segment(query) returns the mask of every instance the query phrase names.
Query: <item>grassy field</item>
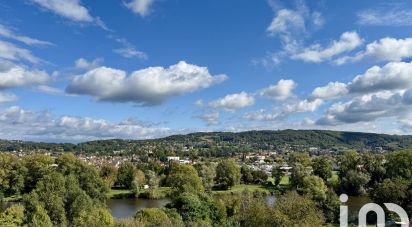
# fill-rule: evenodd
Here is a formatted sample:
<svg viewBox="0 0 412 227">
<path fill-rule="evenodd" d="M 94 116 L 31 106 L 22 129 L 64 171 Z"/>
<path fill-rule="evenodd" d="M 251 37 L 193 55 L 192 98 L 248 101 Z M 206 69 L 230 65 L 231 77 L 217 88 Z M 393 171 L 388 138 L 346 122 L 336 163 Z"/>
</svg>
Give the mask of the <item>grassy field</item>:
<svg viewBox="0 0 412 227">
<path fill-rule="evenodd" d="M 279 184 L 283 186 L 288 186 L 290 183 L 290 177 L 288 176 L 283 176 L 281 179 Z"/>
<path fill-rule="evenodd" d="M 270 193 L 269 189 L 266 188 L 260 185 L 251 185 L 239 184 L 241 185 L 237 185 L 228 190 L 216 190 L 212 192 L 217 194 L 222 193 L 235 193 L 244 191 L 248 190 L 247 191 L 255 192 L 253 191 L 260 191 L 266 193 Z"/>
<path fill-rule="evenodd" d="M 152 191 L 147 190 L 143 190 L 139 193 L 139 197 L 146 198 L 154 199 L 165 198 L 170 192 L 170 188 L 168 187 L 160 187 L 158 188 L 157 188 Z M 107 194 L 109 198 L 113 199 L 118 198 L 126 198 L 135 197 L 134 193 L 130 190 L 124 189 L 111 189 L 108 194 Z"/>
<path fill-rule="evenodd" d="M 107 194 L 109 198 L 126 198 L 134 196 L 134 194 L 131 190 L 121 189 L 110 189 L 109 193 Z"/>
</svg>

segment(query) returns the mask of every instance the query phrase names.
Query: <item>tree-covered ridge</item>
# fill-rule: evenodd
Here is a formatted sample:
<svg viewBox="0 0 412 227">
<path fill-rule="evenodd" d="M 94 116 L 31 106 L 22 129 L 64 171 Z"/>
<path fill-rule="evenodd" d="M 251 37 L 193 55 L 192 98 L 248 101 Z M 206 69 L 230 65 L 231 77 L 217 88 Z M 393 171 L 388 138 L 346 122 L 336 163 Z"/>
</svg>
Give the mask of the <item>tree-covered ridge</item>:
<svg viewBox="0 0 412 227">
<path fill-rule="evenodd" d="M 16 141 L 0 140 L 0 151 L 17 151 L 22 150 L 27 151 L 36 150 L 59 151 L 81 152 L 85 153 L 122 151 L 131 152 L 136 152 L 142 149 L 142 147 L 171 151 L 176 151 L 181 150 L 185 147 L 195 149 L 223 148 L 228 149 L 232 152 L 250 151 L 257 150 L 285 150 L 300 151 L 313 147 L 321 149 L 340 150 L 344 149 L 367 150 L 373 150 L 380 149 L 389 151 L 410 148 L 412 148 L 412 136 L 406 135 L 394 135 L 367 133 L 320 130 L 285 130 L 271 131 L 268 130 L 264 131 L 228 132 L 201 132 L 182 135 L 175 135 L 158 139 L 136 140 L 123 140 L 119 139 L 105 140 L 98 140 L 76 144 L 64 143 L 49 143 Z"/>
</svg>

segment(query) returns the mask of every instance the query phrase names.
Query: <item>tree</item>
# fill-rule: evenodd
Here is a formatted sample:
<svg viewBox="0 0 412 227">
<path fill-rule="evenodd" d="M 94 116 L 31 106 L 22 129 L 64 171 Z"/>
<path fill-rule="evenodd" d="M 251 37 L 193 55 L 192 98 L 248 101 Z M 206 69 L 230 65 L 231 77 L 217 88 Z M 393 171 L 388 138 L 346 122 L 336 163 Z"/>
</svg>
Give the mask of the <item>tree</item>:
<svg viewBox="0 0 412 227">
<path fill-rule="evenodd" d="M 320 202 L 319 205 L 322 210 L 325 217 L 326 222 L 329 223 L 337 223 L 338 221 L 340 209 L 339 210 L 340 205 L 340 202 L 338 197 L 334 191 L 333 189 L 328 189 L 327 193 L 326 194 L 326 199 Z"/>
<path fill-rule="evenodd" d="M 35 209 L 35 212 L 32 214 L 31 219 L 29 222 L 31 227 L 52 227 L 53 225 L 46 211 L 42 206 L 38 205 Z"/>
<path fill-rule="evenodd" d="M 369 182 L 370 178 L 370 176 L 364 173 L 353 170 L 349 170 L 341 179 L 341 190 L 345 193 L 349 195 L 353 195 L 355 196 L 360 195 L 366 193 L 365 187 L 368 182 Z"/>
<path fill-rule="evenodd" d="M 375 185 L 373 190 L 371 190 L 369 194 L 373 200 L 375 202 L 379 204 L 388 203 L 394 203 L 399 205 L 403 207 L 407 207 L 409 205 L 407 199 L 408 201 L 408 182 L 405 180 L 398 178 L 396 179 L 386 179 L 382 182 Z"/>
<path fill-rule="evenodd" d="M 121 164 L 118 170 L 117 179 L 117 180 L 116 184 L 127 189 L 132 189 L 132 183 L 134 179 L 135 167 L 132 162 L 125 162 Z"/>
<path fill-rule="evenodd" d="M 289 162 L 291 166 L 298 164 L 300 164 L 304 166 L 305 167 L 307 167 L 311 165 L 311 161 L 308 153 L 304 152 L 294 152 L 289 155 Z"/>
<path fill-rule="evenodd" d="M 145 174 L 140 170 L 136 170 L 134 175 L 134 179 L 132 183 L 132 188 L 137 198 L 139 194 L 140 193 L 140 189 L 142 189 L 146 181 L 145 176 Z"/>
<path fill-rule="evenodd" d="M 298 163 L 293 166 L 291 174 L 291 185 L 298 188 L 301 187 L 302 187 L 304 178 L 311 175 L 311 169 L 310 167 L 306 167 L 299 163 Z"/>
<path fill-rule="evenodd" d="M 155 226 L 162 227 L 166 227 L 173 226 L 172 222 L 168 216 L 162 209 L 158 208 L 146 208 L 139 210 L 136 214 L 135 219 L 139 222 L 143 223 L 144 225 L 142 226 L 146 226 L 155 227 Z"/>
<path fill-rule="evenodd" d="M 399 152 L 395 152 L 389 153 L 386 157 L 386 159 L 385 168 L 387 172 L 386 177 L 389 178 L 402 178 L 406 180 L 412 181 L 412 151 L 401 151 Z"/>
<path fill-rule="evenodd" d="M 24 181 L 24 192 L 26 193 L 30 192 L 35 188 L 38 181 L 44 176 L 48 174 L 52 171 L 52 167 L 51 166 L 54 162 L 52 157 L 46 155 L 38 154 L 32 154 L 34 155 L 29 155 L 24 157 L 23 160 L 24 165 L 27 170 L 28 175 L 27 173 L 25 180 Z"/>
<path fill-rule="evenodd" d="M 386 172 L 386 170 L 384 166 L 384 156 L 382 155 L 367 153 L 365 153 L 362 158 L 363 160 L 364 165 L 364 169 L 369 176 L 370 174 L 371 179 L 370 180 L 369 185 L 372 186 L 376 183 L 380 182 L 384 179 Z"/>
<path fill-rule="evenodd" d="M 101 226 L 109 226 L 109 227 L 114 225 L 114 221 L 112 216 L 108 210 L 104 208 L 92 208 L 90 212 L 83 211 L 80 216 L 79 218 L 74 221 L 74 226 L 80 227 Z"/>
<path fill-rule="evenodd" d="M 347 151 L 338 157 L 338 161 L 340 162 L 339 174 L 340 178 L 341 178 L 347 174 L 350 170 L 357 170 L 357 167 L 360 163 L 360 159 L 358 153 L 355 151 Z"/>
<path fill-rule="evenodd" d="M 20 205 L 13 205 L 5 210 L 4 212 L 0 213 L 0 226 L 12 226 L 10 227 L 17 226 L 22 226 L 25 220 L 24 210 L 25 210 L 24 206 Z"/>
<path fill-rule="evenodd" d="M 110 188 L 113 187 L 117 179 L 117 168 L 114 166 L 108 163 L 104 163 L 100 169 L 100 176 L 107 184 Z"/>
<path fill-rule="evenodd" d="M 194 166 L 198 173 L 198 174 L 200 178 L 201 176 L 203 185 L 206 191 L 211 191 L 214 185 L 214 179 L 216 176 L 216 168 L 214 164 L 212 163 L 200 163 L 195 165 Z"/>
<path fill-rule="evenodd" d="M 275 164 L 272 168 L 272 170 L 271 174 L 274 180 L 274 185 L 277 186 L 278 186 L 283 176 L 283 175 L 282 171 L 281 171 L 279 166 Z"/>
<path fill-rule="evenodd" d="M 322 201 L 326 199 L 326 194 L 328 190 L 324 182 L 321 177 L 315 176 L 305 176 L 303 180 L 303 184 L 302 191 L 316 201 Z"/>
<path fill-rule="evenodd" d="M 193 166 L 189 165 L 173 165 L 167 179 L 167 183 L 171 188 L 173 197 L 177 197 L 181 194 L 186 192 L 190 193 L 194 193 L 194 194 L 203 192 L 204 190 L 201 178 L 198 176 L 197 172 Z"/>
<path fill-rule="evenodd" d="M 315 203 L 311 199 L 306 196 L 301 196 L 294 192 L 288 192 L 279 198 L 275 205 L 273 209 L 272 220 L 272 226 L 308 226 L 306 227 L 315 226 L 323 226 L 324 222 L 324 218 L 322 214 L 318 209 Z"/>
<path fill-rule="evenodd" d="M 230 159 L 225 159 L 221 161 L 220 161 L 216 168 L 216 181 L 219 186 L 223 189 L 226 190 L 240 183 L 241 174 L 239 166 L 236 164 L 234 160 Z"/>
<path fill-rule="evenodd" d="M 210 218 L 210 210 L 211 212 L 209 205 L 206 201 L 206 198 L 195 194 L 185 192 L 185 193 L 180 194 L 179 196 L 175 198 L 172 204 L 172 207 L 176 209 L 182 217 L 182 219 L 186 222 L 198 220 L 206 220 Z"/>
<path fill-rule="evenodd" d="M 317 157 L 319 158 L 314 158 L 312 161 L 313 174 L 318 176 L 322 178 L 325 182 L 332 176 L 332 165 L 330 161 L 325 157 Z"/>
<path fill-rule="evenodd" d="M 241 170 L 241 181 L 242 183 L 247 184 L 253 183 L 253 174 L 252 176 L 253 170 L 251 168 L 245 165 L 242 165 Z"/>
</svg>

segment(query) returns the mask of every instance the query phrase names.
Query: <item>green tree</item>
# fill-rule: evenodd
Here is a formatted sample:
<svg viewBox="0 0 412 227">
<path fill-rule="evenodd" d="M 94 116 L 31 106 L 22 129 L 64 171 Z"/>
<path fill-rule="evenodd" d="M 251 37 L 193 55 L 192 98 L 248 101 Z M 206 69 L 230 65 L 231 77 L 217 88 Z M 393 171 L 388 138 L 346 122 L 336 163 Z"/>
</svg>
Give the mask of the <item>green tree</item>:
<svg viewBox="0 0 412 227">
<path fill-rule="evenodd" d="M 387 179 L 383 180 L 383 182 L 376 184 L 369 194 L 373 201 L 379 204 L 388 203 L 394 203 L 399 205 L 403 207 L 410 205 L 411 204 L 406 204 L 408 199 L 408 182 L 405 180 L 398 178 L 396 179 Z"/>
<path fill-rule="evenodd" d="M 341 178 L 347 174 L 348 172 L 352 170 L 353 171 L 357 170 L 357 167 L 360 163 L 360 158 L 357 152 L 355 151 L 347 151 L 338 157 L 338 161 L 340 162 L 339 173 L 340 178 Z"/>
<path fill-rule="evenodd" d="M 318 209 L 316 205 L 309 197 L 305 196 L 301 196 L 294 192 L 288 192 L 279 198 L 275 205 L 273 209 L 272 218 L 272 226 L 303 226 L 307 227 L 318 226 L 324 226 L 324 217 L 322 213 Z"/>
<path fill-rule="evenodd" d="M 274 180 L 274 185 L 277 186 L 278 186 L 283 176 L 283 174 L 281 170 L 280 171 L 280 166 L 279 166 L 276 164 L 274 164 L 272 168 L 271 174 Z"/>
<path fill-rule="evenodd" d="M 196 169 L 198 173 L 199 177 L 201 177 L 203 185 L 206 191 L 211 191 L 214 185 L 214 179 L 216 176 L 216 166 L 212 163 L 199 163 L 194 166 Z"/>
<path fill-rule="evenodd" d="M 328 189 L 321 177 L 315 176 L 308 176 L 304 177 L 303 182 L 302 191 L 316 201 L 322 201 L 326 199 L 326 196 Z"/>
<path fill-rule="evenodd" d="M 387 172 L 386 177 L 389 178 L 402 178 L 406 180 L 412 181 L 412 151 L 401 151 L 399 152 L 395 152 L 389 153 L 386 157 L 386 159 L 385 168 Z"/>
<path fill-rule="evenodd" d="M 240 183 L 241 174 L 239 166 L 238 166 L 234 160 L 230 159 L 225 159 L 221 161 L 220 161 L 216 168 L 216 181 L 219 186 L 223 189 L 226 190 Z"/>
<path fill-rule="evenodd" d="M 169 227 L 174 225 L 166 213 L 162 209 L 158 208 L 146 208 L 139 210 L 136 214 L 135 219 L 140 222 L 144 224 L 144 226 L 153 227 Z"/>
<path fill-rule="evenodd" d="M 177 197 L 181 194 L 187 192 L 197 194 L 195 193 L 200 193 L 204 191 L 202 180 L 198 175 L 194 167 L 190 165 L 173 165 L 167 179 L 168 184 L 171 188 L 173 197 Z"/>
<path fill-rule="evenodd" d="M 91 227 L 91 226 L 95 227 L 104 226 L 110 227 L 114 225 L 114 221 L 112 216 L 108 210 L 104 208 L 92 208 L 90 212 L 83 211 L 78 219 L 75 220 L 74 225 L 74 226 L 79 227 Z"/>
<path fill-rule="evenodd" d="M 372 187 L 375 183 L 382 182 L 386 174 L 386 170 L 384 164 L 384 156 L 382 155 L 376 154 L 367 153 L 363 154 L 362 159 L 364 164 L 364 168 L 366 172 L 371 178 L 369 184 Z"/>
<path fill-rule="evenodd" d="M 330 161 L 325 157 L 317 157 L 319 158 L 314 158 L 312 161 L 313 174 L 318 176 L 322 178 L 325 182 L 332 176 L 332 165 Z"/>
<path fill-rule="evenodd" d="M 29 222 L 31 227 L 52 227 L 53 225 L 46 211 L 42 206 L 38 205 L 39 206 L 36 206 L 35 210 L 31 217 L 31 219 Z"/>
<path fill-rule="evenodd" d="M 304 178 L 311 175 L 311 168 L 307 166 L 305 166 L 299 163 L 297 163 L 292 166 L 291 177 L 290 182 L 291 180 L 291 185 L 298 188 L 301 187 L 302 187 Z"/>
<path fill-rule="evenodd" d="M 113 187 L 117 179 L 117 168 L 114 166 L 108 163 L 104 163 L 100 169 L 100 176 L 107 184 L 110 188 Z"/>
<path fill-rule="evenodd" d="M 141 189 L 143 188 L 146 181 L 145 174 L 140 170 L 136 170 L 134 174 L 134 179 L 132 183 L 132 188 L 135 194 L 137 198 L 139 194 Z"/>
<path fill-rule="evenodd" d="M 132 189 L 132 183 L 134 179 L 135 170 L 136 170 L 135 166 L 130 162 L 125 162 L 121 164 L 118 170 L 117 179 L 117 180 L 116 184 L 127 189 Z"/>
<path fill-rule="evenodd" d="M 370 178 L 368 174 L 361 172 L 353 170 L 349 170 L 341 179 L 341 190 L 345 193 L 349 195 L 355 195 L 353 196 L 364 194 L 366 193 L 365 185 L 369 182 Z"/>
<path fill-rule="evenodd" d="M 0 226 L 9 227 L 15 227 L 22 226 L 25 220 L 24 209 L 25 211 L 24 206 L 20 205 L 13 205 L 5 210 L 4 212 L 0 213 Z"/>
</svg>

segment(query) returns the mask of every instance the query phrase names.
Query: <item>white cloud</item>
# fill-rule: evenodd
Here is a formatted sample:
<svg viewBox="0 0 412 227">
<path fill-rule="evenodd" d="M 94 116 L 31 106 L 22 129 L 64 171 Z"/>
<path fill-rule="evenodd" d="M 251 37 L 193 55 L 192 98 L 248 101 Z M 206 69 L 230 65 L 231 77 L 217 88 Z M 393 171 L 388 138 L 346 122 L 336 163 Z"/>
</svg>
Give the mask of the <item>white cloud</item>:
<svg viewBox="0 0 412 227">
<path fill-rule="evenodd" d="M 103 59 L 99 58 L 92 60 L 94 61 L 89 61 L 83 58 L 80 58 L 75 61 L 75 68 L 82 69 L 93 69 L 98 67 L 103 63 Z"/>
<path fill-rule="evenodd" d="M 348 92 L 347 86 L 345 83 L 337 82 L 329 82 L 326 86 L 322 87 L 318 87 L 314 89 L 310 96 L 310 99 L 318 99 L 327 100 L 335 98 L 345 96 Z"/>
<path fill-rule="evenodd" d="M 17 61 L 24 60 L 33 63 L 37 63 L 41 61 L 41 60 L 34 56 L 29 50 L 18 47 L 11 43 L 4 41 L 0 40 L 0 58 L 8 60 Z"/>
<path fill-rule="evenodd" d="M 214 112 L 210 112 L 204 113 L 196 117 L 198 118 L 205 122 L 208 126 L 214 125 L 218 125 L 220 122 L 220 113 L 216 111 L 212 111 Z"/>
<path fill-rule="evenodd" d="M 307 112 L 313 112 L 317 110 L 324 102 L 324 101 L 320 99 L 308 100 L 304 99 L 306 100 L 300 100 L 296 102 L 292 103 L 286 103 L 283 109 L 285 109 L 283 111 L 287 113 Z"/>
<path fill-rule="evenodd" d="M 29 86 L 45 84 L 49 82 L 51 78 L 45 71 L 33 70 L 28 69 L 23 66 L 16 65 L 12 63 L 8 62 L 4 62 L 0 61 L 0 89 L 4 89 L 25 86 Z"/>
<path fill-rule="evenodd" d="M 0 25 L 0 36 L 10 39 L 16 40 L 24 43 L 28 45 L 52 45 L 52 43 L 45 41 L 40 40 L 29 37 L 16 34 L 15 32 L 5 26 L 1 24 Z"/>
<path fill-rule="evenodd" d="M 282 49 L 276 52 L 271 52 L 261 59 L 256 59 L 252 62 L 256 64 L 261 64 L 267 67 L 272 67 L 280 64 L 283 58 L 297 53 L 301 50 L 303 42 L 313 31 L 323 26 L 324 20 L 321 13 L 316 11 L 311 11 L 306 5 L 304 1 L 296 1 L 296 9 L 291 9 L 283 8 L 279 10 L 275 9 L 275 15 L 266 30 L 270 36 L 279 38 L 281 43 Z M 272 8 L 278 8 L 277 6 Z"/>
<path fill-rule="evenodd" d="M 135 58 L 146 59 L 148 58 L 146 54 L 146 53 L 140 51 L 135 49 L 136 48 L 132 47 L 128 46 L 130 47 L 121 48 L 113 50 L 116 53 L 126 58 Z"/>
<path fill-rule="evenodd" d="M 154 126 L 131 119 L 119 122 L 118 123 L 105 120 L 86 117 L 64 116 L 57 117 L 46 111 L 40 111 L 40 112 L 25 110 L 19 107 L 14 106 L 0 111 L 0 126 L 2 129 L 0 133 L 0 137 L 6 139 L 18 139 L 42 141 L 48 141 L 53 140 L 58 141 L 77 142 L 91 140 L 116 138 L 139 139 L 151 138 L 164 136 L 170 134 L 171 130 L 168 128 Z"/>
<path fill-rule="evenodd" d="M 357 14 L 358 19 L 357 23 L 362 25 L 375 26 L 394 26 L 398 27 L 405 26 L 412 26 L 412 13 L 411 9 L 402 9 L 398 8 L 394 9 L 388 9 L 386 6 L 385 9 L 371 9 L 362 11 Z"/>
<path fill-rule="evenodd" d="M 263 89 L 260 93 L 261 96 L 272 99 L 279 100 L 284 100 L 292 96 L 293 94 L 293 89 L 297 86 L 295 82 L 292 80 L 288 80 L 280 79 L 276 85 L 271 85 L 267 88 Z"/>
<path fill-rule="evenodd" d="M 361 45 L 363 41 L 356 32 L 344 32 L 337 41 L 335 40 L 327 47 L 323 47 L 318 44 L 311 45 L 310 47 L 304 49 L 303 52 L 298 53 L 292 56 L 293 59 L 298 59 L 302 60 L 306 62 L 313 62 L 317 63 L 322 62 L 326 60 L 330 60 L 334 56 L 353 50 Z"/>
<path fill-rule="evenodd" d="M 52 87 L 45 85 L 40 85 L 36 87 L 36 91 L 37 90 L 44 93 L 53 94 L 64 94 L 64 90 L 58 88 Z"/>
<path fill-rule="evenodd" d="M 126 0 L 128 1 L 124 2 L 125 6 L 131 10 L 135 13 L 138 14 L 143 17 L 148 15 L 151 11 L 151 8 L 154 2 L 154 0 Z"/>
<path fill-rule="evenodd" d="M 55 14 L 76 22 L 83 23 L 92 23 L 100 27 L 105 30 L 110 31 L 110 30 L 100 18 L 91 16 L 90 12 L 86 7 L 82 5 L 81 0 L 30 0 L 37 4 L 42 8 L 52 12 Z"/>
<path fill-rule="evenodd" d="M 129 76 L 125 71 L 106 67 L 100 67 L 89 71 L 82 75 L 75 76 L 65 91 L 74 94 L 80 94 L 89 95 L 100 101 L 123 102 L 133 102 L 145 105 L 156 105 L 163 102 L 170 97 L 183 95 L 187 93 L 210 87 L 215 84 L 220 83 L 227 79 L 226 75 L 222 74 L 214 76 L 210 74 L 207 68 L 194 65 L 182 61 L 177 64 L 173 65 L 168 68 L 158 67 L 152 67 L 132 72 Z"/>
<path fill-rule="evenodd" d="M 80 0 L 30 0 L 37 4 L 46 9 L 51 11 L 56 14 L 67 18 L 78 22 L 93 22 L 94 18 L 89 13 L 88 9 L 81 5 L 81 4 Z"/>
<path fill-rule="evenodd" d="M 286 116 L 281 113 L 272 112 L 265 109 L 259 109 L 261 110 L 253 111 L 249 112 L 244 114 L 243 117 L 244 119 L 256 121 L 274 121 L 283 120 Z"/>
<path fill-rule="evenodd" d="M 298 32 L 304 32 L 305 30 L 305 22 L 304 15 L 300 12 L 294 10 L 286 9 L 282 9 L 277 12 L 277 14 L 273 19 L 267 30 L 271 35 L 275 35 L 282 34 L 291 35 L 291 33 Z"/>
<path fill-rule="evenodd" d="M 380 118 L 394 117 L 402 119 L 403 114 L 412 110 L 410 104 L 404 94 L 404 92 L 398 92 L 394 93 L 388 92 L 383 92 L 370 95 L 362 95 L 344 103 L 340 102 L 333 104 L 327 111 L 325 116 L 317 121 L 317 124 L 324 125 L 335 125 L 347 123 L 368 122 L 372 122 Z"/>
<path fill-rule="evenodd" d="M 255 100 L 253 96 L 244 92 L 240 92 L 242 93 L 230 94 L 225 96 L 225 97 L 209 102 L 209 106 L 215 108 L 222 108 L 227 111 L 234 111 L 251 106 L 255 103 Z"/>
<path fill-rule="evenodd" d="M 356 62 L 364 59 L 376 62 L 389 61 L 400 61 L 403 59 L 412 57 L 412 38 L 398 39 L 387 37 L 388 38 L 383 38 L 377 41 L 370 43 L 366 46 L 365 50 L 359 52 L 353 56 L 346 56 L 336 59 L 335 63 L 339 65 L 351 62 Z"/>
<path fill-rule="evenodd" d="M 9 93 L 0 93 L 0 103 L 13 102 L 17 101 L 18 99 L 16 95 Z"/>
<path fill-rule="evenodd" d="M 141 51 L 136 49 L 134 45 L 127 40 L 123 38 L 114 38 L 115 41 L 122 45 L 122 47 L 120 48 L 114 49 L 113 52 L 118 54 L 126 58 L 133 58 L 146 59 L 148 58 L 147 54 Z"/>
</svg>

